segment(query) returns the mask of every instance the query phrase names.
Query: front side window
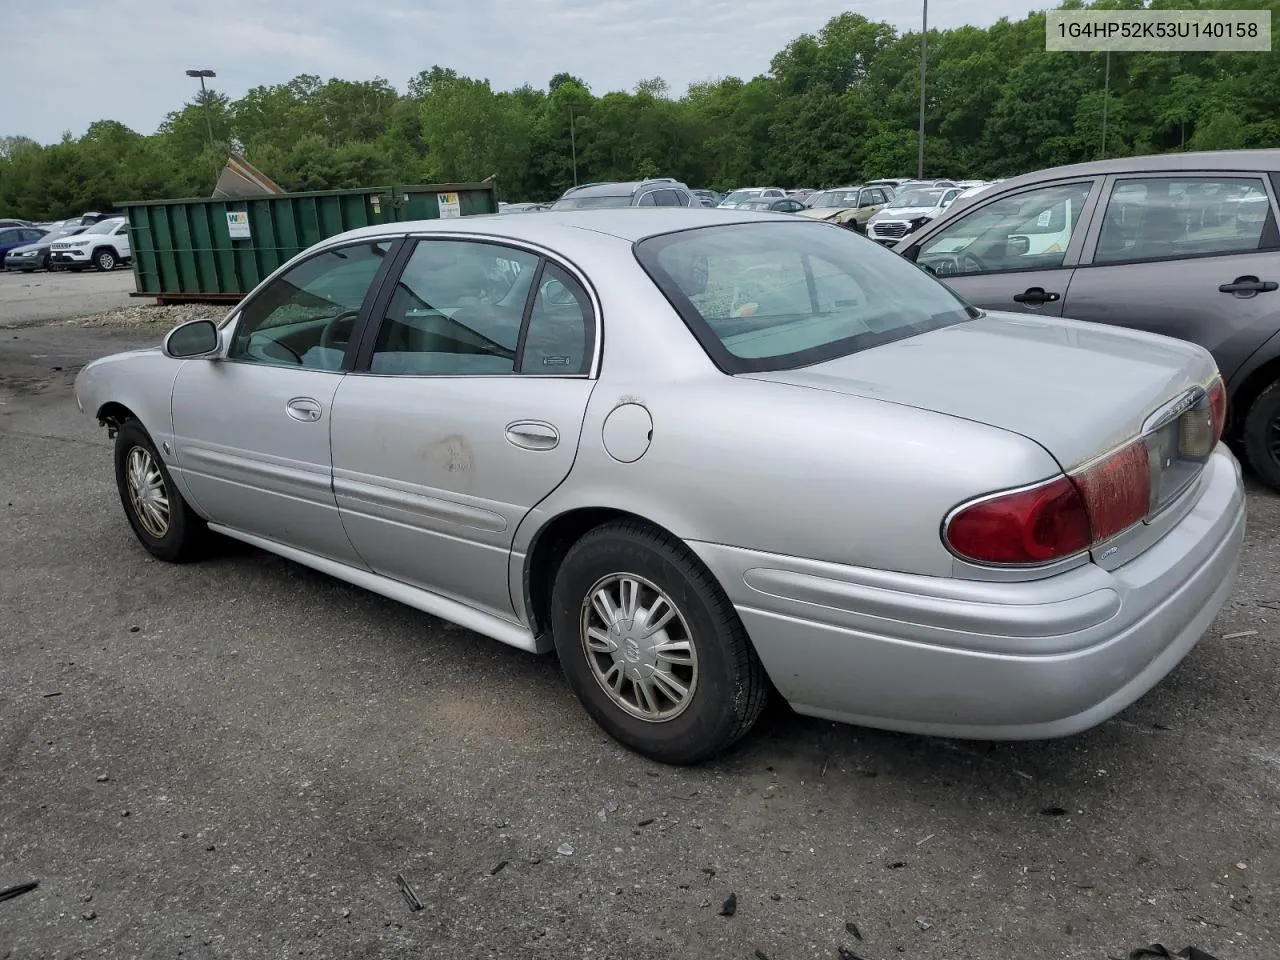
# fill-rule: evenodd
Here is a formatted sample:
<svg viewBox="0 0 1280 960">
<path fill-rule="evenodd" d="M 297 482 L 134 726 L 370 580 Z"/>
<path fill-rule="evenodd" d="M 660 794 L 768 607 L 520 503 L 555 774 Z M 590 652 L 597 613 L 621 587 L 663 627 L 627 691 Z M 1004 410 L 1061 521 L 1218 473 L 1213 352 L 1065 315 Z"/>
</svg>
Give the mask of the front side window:
<svg viewBox="0 0 1280 960">
<path fill-rule="evenodd" d="M 1093 185 L 1092 181 L 1049 186 L 1002 198 L 961 216 L 940 230 L 922 245 L 916 262 L 940 276 L 968 275 L 1031 269 L 1055 269 L 1062 266 L 1069 243 L 1079 225 L 1082 211 Z"/>
<path fill-rule="evenodd" d="M 1093 262 L 1100 263 L 1162 260 L 1184 257 L 1247 252 L 1259 249 L 1271 207 L 1263 181 L 1256 177 L 1208 177 L 1150 178 L 1117 181 L 1107 202 Z"/>
<path fill-rule="evenodd" d="M 891 251 L 851 233 L 798 219 L 738 224 L 688 230 L 649 238 L 635 245 L 638 260 L 721 369 L 731 373 L 783 369 L 812 364 L 970 319 L 979 314 L 949 289 Z"/>
<path fill-rule="evenodd" d="M 472 241 L 425 240 L 418 243 L 397 284 L 380 327 L 369 369 L 374 374 L 441 375 L 511 374 L 516 371 L 519 336 L 528 296 L 540 260 L 536 254 L 496 244 Z"/>
<path fill-rule="evenodd" d="M 275 279 L 243 308 L 228 354 L 229 359 L 314 369 L 338 370 L 368 291 L 392 243 L 382 241 L 333 249 L 307 259 Z"/>
</svg>

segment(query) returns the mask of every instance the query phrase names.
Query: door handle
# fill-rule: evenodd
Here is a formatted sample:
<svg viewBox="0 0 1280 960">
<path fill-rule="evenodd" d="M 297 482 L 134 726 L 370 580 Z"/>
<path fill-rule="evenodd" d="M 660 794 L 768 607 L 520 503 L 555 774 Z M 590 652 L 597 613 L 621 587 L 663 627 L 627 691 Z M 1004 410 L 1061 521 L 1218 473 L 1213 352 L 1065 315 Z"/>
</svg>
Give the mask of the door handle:
<svg viewBox="0 0 1280 960">
<path fill-rule="evenodd" d="M 289 400 L 286 406 L 286 412 L 292 418 L 301 422 L 315 422 L 321 419 L 322 413 L 322 406 L 317 400 L 301 397 Z"/>
<path fill-rule="evenodd" d="M 1012 298 L 1015 303 L 1040 304 L 1054 302 L 1060 299 L 1060 294 L 1056 292 L 1048 292 L 1040 287 L 1033 287 L 1020 294 L 1015 294 Z"/>
<path fill-rule="evenodd" d="M 544 421 L 528 420 L 513 422 L 506 427 L 506 439 L 514 445 L 525 449 L 541 451 L 553 449 L 558 445 L 560 437 L 556 428 L 551 424 Z"/>
<path fill-rule="evenodd" d="M 1272 281 L 1261 281 L 1257 276 L 1240 276 L 1230 283 L 1219 285 L 1220 292 L 1238 295 L 1249 295 L 1264 292 L 1272 292 L 1280 288 L 1280 283 Z"/>
</svg>

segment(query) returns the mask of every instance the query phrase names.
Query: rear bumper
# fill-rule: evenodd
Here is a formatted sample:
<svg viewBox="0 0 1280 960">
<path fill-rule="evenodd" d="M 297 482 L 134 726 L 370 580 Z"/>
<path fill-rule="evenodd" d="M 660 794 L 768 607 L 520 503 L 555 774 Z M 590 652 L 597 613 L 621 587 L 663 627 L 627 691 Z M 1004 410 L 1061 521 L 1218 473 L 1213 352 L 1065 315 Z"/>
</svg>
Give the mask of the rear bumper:
<svg viewBox="0 0 1280 960">
<path fill-rule="evenodd" d="M 691 544 L 727 590 L 775 686 L 798 712 L 862 725 L 927 734 L 982 739 L 1039 739 L 1070 735 L 1098 725 L 1134 702 L 1166 676 L 1197 643 L 1233 589 L 1244 533 L 1244 496 L 1239 465 L 1222 445 L 1205 470 L 1196 504 L 1162 539 L 1132 561 L 1109 572 L 1091 563 L 1043 580 L 1019 583 L 924 577 L 809 561 L 702 543 Z"/>
</svg>

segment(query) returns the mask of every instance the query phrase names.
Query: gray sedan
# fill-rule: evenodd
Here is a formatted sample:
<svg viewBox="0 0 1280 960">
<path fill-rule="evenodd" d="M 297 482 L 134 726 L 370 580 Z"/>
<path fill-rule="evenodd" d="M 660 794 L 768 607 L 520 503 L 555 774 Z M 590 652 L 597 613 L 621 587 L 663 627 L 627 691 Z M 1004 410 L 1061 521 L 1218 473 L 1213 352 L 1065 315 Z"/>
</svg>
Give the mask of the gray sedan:
<svg viewBox="0 0 1280 960">
<path fill-rule="evenodd" d="M 636 751 L 669 763 L 711 757 L 747 732 L 775 691 L 800 713 L 897 730 L 988 739 L 1057 737 L 1086 729 L 1114 715 L 1162 679 L 1194 646 L 1232 589 L 1244 529 L 1240 467 L 1219 440 L 1226 401 L 1221 378 L 1204 348 L 1159 336 L 1065 320 L 981 312 L 893 252 L 828 223 L 723 210 L 636 209 L 385 224 L 327 239 L 279 269 L 219 323 L 199 319 L 173 329 L 161 347 L 103 358 L 79 373 L 76 402 L 115 436 L 115 474 L 124 511 L 141 545 L 164 561 L 197 559 L 214 533 L 242 540 L 533 653 L 556 650 L 570 686 L 601 727 Z"/>
</svg>

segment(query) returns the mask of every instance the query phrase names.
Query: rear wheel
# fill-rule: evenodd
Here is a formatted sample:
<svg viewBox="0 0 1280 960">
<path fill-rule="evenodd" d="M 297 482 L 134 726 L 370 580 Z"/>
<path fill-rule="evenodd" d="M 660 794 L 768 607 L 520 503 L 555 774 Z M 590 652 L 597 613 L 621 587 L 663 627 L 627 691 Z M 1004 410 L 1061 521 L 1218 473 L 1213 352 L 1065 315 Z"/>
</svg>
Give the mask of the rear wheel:
<svg viewBox="0 0 1280 960">
<path fill-rule="evenodd" d="M 1250 464 L 1264 482 L 1275 490 L 1280 491 L 1280 380 L 1265 389 L 1253 402 L 1246 417 L 1243 430 L 1245 450 Z"/>
<path fill-rule="evenodd" d="M 617 522 L 592 530 L 570 549 L 557 574 L 552 597 L 552 630 L 562 667 L 571 688 L 594 719 L 616 739 L 645 756 L 667 763 L 688 765 L 716 755 L 748 732 L 764 707 L 768 688 L 766 675 L 727 596 L 709 572 L 678 540 L 638 522 Z"/>
<path fill-rule="evenodd" d="M 119 495 L 127 517 L 138 539 L 153 556 L 169 562 L 182 563 L 196 559 L 203 553 L 209 534 L 206 524 L 189 506 L 174 485 L 170 475 L 148 434 L 136 420 L 128 420 L 120 425 L 115 441 L 114 461 Z"/>
</svg>

